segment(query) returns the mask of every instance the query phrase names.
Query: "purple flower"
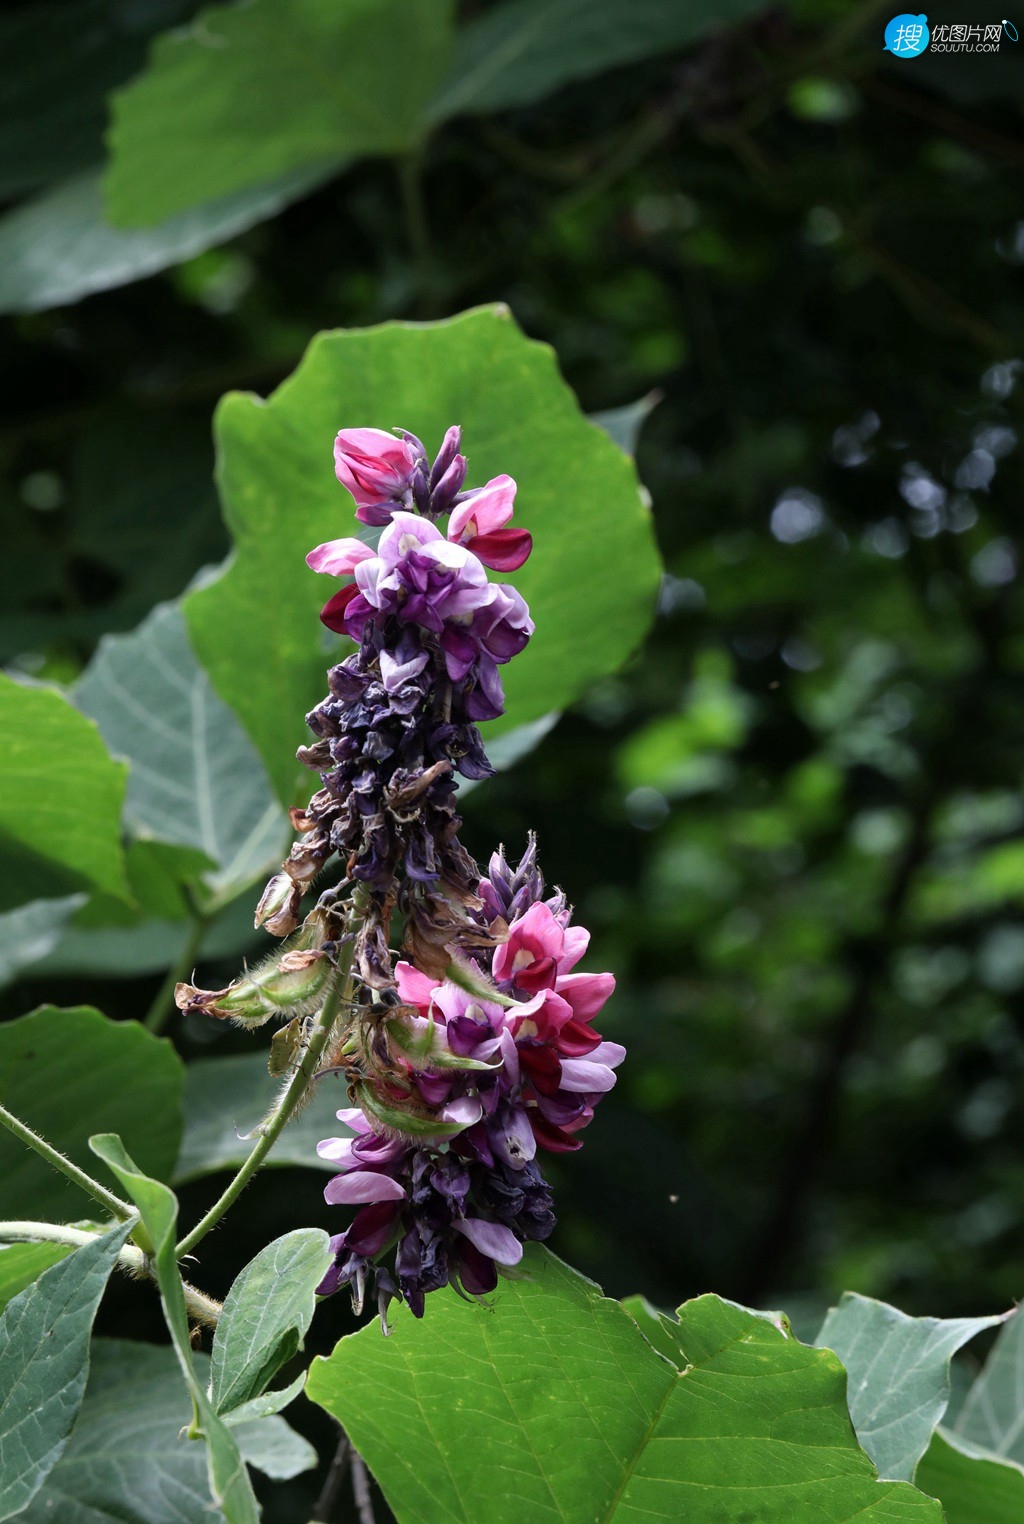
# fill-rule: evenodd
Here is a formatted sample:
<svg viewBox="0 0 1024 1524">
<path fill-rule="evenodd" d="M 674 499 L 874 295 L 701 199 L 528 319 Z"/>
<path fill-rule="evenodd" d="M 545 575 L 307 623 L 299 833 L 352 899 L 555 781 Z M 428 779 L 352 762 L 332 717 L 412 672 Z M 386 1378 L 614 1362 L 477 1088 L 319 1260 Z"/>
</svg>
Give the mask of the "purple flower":
<svg viewBox="0 0 1024 1524">
<path fill-rule="evenodd" d="M 371 1286 L 385 1326 L 390 1300 L 400 1296 L 421 1317 L 427 1293 L 447 1284 L 483 1296 L 521 1259 L 525 1242 L 545 1239 L 556 1225 L 550 1193 L 537 1165 L 538 1151 L 574 1151 L 626 1052 L 590 1025 L 614 988 L 613 976 L 576 970 L 590 943 L 559 890 L 546 898 L 533 838 L 517 868 L 496 852 L 485 877 L 458 839 L 457 775 L 476 780 L 491 772 L 476 723 L 501 714 L 504 700 L 499 670 L 525 647 L 535 627 L 517 589 L 489 581 L 486 568 L 516 570 L 531 552 L 530 534 L 510 527 L 517 484 L 504 474 L 468 491 L 460 430 L 452 427 L 431 465 L 422 442 L 408 431 L 342 430 L 334 446 L 338 476 L 354 497 L 359 520 L 382 529 L 376 547 L 352 537 L 322 543 L 306 557 L 314 571 L 347 579 L 321 611 L 324 624 L 358 642 L 358 650 L 330 669 L 328 695 L 306 718 L 315 739 L 298 756 L 320 775 L 320 787 L 291 820 L 301 835 L 264 896 L 257 916 L 270 930 L 286 932 L 298 923 L 302 895 L 334 854 L 345 865 L 341 884 L 325 891 L 299 933 L 305 953 L 332 968 L 341 944 L 351 939 L 354 986 L 332 1041 L 330 1064 L 345 1074 L 353 1107 L 338 1113 L 353 1135 L 321 1141 L 318 1152 L 337 1170 L 324 1190 L 327 1202 L 356 1209 L 349 1227 L 331 1240 L 333 1263 L 319 1290 L 325 1294 L 348 1284 L 358 1309 Z M 394 963 L 390 919 L 401 917 L 404 960 Z M 448 514 L 447 534 L 434 522 Z"/>
<path fill-rule="evenodd" d="M 309 553 L 306 560 L 313 569 L 335 575 L 354 574 L 356 580 L 335 594 L 320 614 L 327 627 L 361 642 L 369 627 L 390 620 L 433 636 L 448 679 L 463 686 L 465 715 L 474 722 L 496 717 L 503 712 L 504 696 L 497 669 L 525 648 L 534 629 L 527 605 L 515 588 L 489 582 L 483 564 L 468 548 L 445 539 L 429 520 L 407 512 L 394 512 L 382 535 L 376 555 L 357 539 L 328 542 Z M 389 651 L 386 665 L 390 671 L 397 662 Z"/>
</svg>

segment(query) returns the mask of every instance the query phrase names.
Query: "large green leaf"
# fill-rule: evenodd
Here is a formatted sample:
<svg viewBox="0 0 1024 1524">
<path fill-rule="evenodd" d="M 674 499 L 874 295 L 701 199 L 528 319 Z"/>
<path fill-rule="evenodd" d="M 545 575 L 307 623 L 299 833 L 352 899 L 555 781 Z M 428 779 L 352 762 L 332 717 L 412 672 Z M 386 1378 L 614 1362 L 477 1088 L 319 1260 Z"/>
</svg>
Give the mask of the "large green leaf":
<svg viewBox="0 0 1024 1524">
<path fill-rule="evenodd" d="M 143 63 L 148 35 L 178 21 L 191 8 L 186 0 L 149 0 L 141 7 L 122 0 L 33 0 L 33 4 L 9 8 L 0 18 L 0 54 L 5 72 L 0 96 L 0 200 L 60 177 L 96 160 L 101 155 L 107 91 L 131 75 Z"/>
<path fill-rule="evenodd" d="M 769 0 L 601 0 L 508 0 L 487 10 L 460 33 L 448 76 L 429 112 L 435 122 L 464 112 L 483 113 L 534 102 L 572 80 L 590 77 L 617 66 L 684 47 L 713 31 L 767 9 Z"/>
<path fill-rule="evenodd" d="M 181 211 L 312 163 L 408 150 L 419 137 L 425 107 L 448 63 L 451 27 L 451 0 L 275 0 L 253 0 L 245 6 L 220 5 L 202 12 L 192 26 L 159 38 L 146 70 L 112 99 L 111 162 L 106 184 L 109 216 L 117 227 L 148 226 Z M 398 68 L 396 45 L 410 67 Z"/>
<path fill-rule="evenodd" d="M 150 1242 L 152 1270 L 158 1284 L 165 1317 L 182 1376 L 192 1398 L 200 1431 L 205 1441 L 211 1494 L 230 1524 L 258 1524 L 259 1512 L 247 1471 L 233 1435 L 216 1414 L 194 1364 L 183 1285 L 174 1254 L 179 1205 L 171 1189 L 145 1175 L 126 1152 L 120 1138 L 114 1134 L 100 1134 L 89 1140 L 94 1153 L 107 1165 L 140 1211 L 142 1224 Z"/>
<path fill-rule="evenodd" d="M 6 1307 L 13 1297 L 30 1285 L 45 1270 L 67 1256 L 71 1252 L 70 1248 L 59 1244 L 26 1242 L 13 1244 L 0 1248 L 0 1310 Z"/>
<path fill-rule="evenodd" d="M 180 1380 L 175 1355 L 170 1347 L 99 1338 L 93 1342 L 90 1374 L 81 1412 L 65 1452 L 28 1508 L 19 1518 L 22 1524 L 181 1524 L 220 1524 L 224 1516 L 211 1500 L 203 1445 L 187 1441 L 181 1433 L 192 1421 L 191 1402 Z M 311 1448 L 279 1420 L 246 1425 L 235 1431 L 248 1461 L 275 1476 L 295 1475 L 310 1464 Z M 200 1352 L 192 1356 L 199 1381 L 208 1381 L 209 1358 Z"/>
<path fill-rule="evenodd" d="M 54 899 L 33 900 L 15 909 L 0 914 L 0 987 L 10 983 L 22 969 L 48 955 L 59 942 L 69 920 L 86 902 L 87 895 L 78 894 Z"/>
<path fill-rule="evenodd" d="M 120 817 L 127 769 L 109 756 L 95 724 L 77 711 L 61 694 L 49 688 L 25 685 L 0 673 L 0 731 L 5 739 L 0 764 L 0 832 L 111 894 L 128 896 L 120 834 Z"/>
<path fill-rule="evenodd" d="M 187 208 L 144 228 L 112 228 L 106 218 L 99 170 L 90 169 L 50 189 L 0 218 L 0 312 L 36 311 L 76 302 L 85 296 L 149 276 L 222 243 L 271 216 L 303 196 L 335 172 L 335 165 L 314 164 L 271 178 L 259 178 L 245 188 L 215 199 L 187 202 Z"/>
<path fill-rule="evenodd" d="M 975 1335 L 1004 1321 L 1007 1315 L 945 1320 L 925 1317 L 914 1318 L 885 1303 L 853 1293 L 846 1293 L 837 1307 L 830 1310 L 815 1342 L 834 1351 L 847 1369 L 849 1410 L 860 1442 L 874 1462 L 882 1478 L 913 1480 L 916 1468 L 946 1410 L 950 1396 L 950 1362 L 956 1351 Z"/>
<path fill-rule="evenodd" d="M 184 1133 L 173 1179 L 175 1185 L 222 1169 L 235 1169 L 245 1161 L 256 1142 L 255 1128 L 266 1114 L 279 1091 L 280 1083 L 269 1076 L 265 1050 L 244 1055 L 194 1060 L 185 1070 Z M 326 1077 L 315 1089 L 311 1099 L 285 1128 L 266 1161 L 268 1165 L 294 1165 L 335 1170 L 335 1166 L 318 1158 L 316 1143 L 327 1136 L 348 1136 L 346 1129 L 336 1118 L 337 1110 L 348 1105 L 344 1085 L 333 1077 Z"/>
<path fill-rule="evenodd" d="M 215 693 L 191 649 L 185 624 L 177 605 L 159 605 L 132 635 L 106 637 L 72 695 L 77 705 L 96 721 L 110 750 L 130 762 L 124 820 L 137 834 L 199 849 L 218 866 L 205 880 L 214 897 L 228 899 L 279 862 L 292 837 L 288 820 L 272 792 L 263 764 L 232 712 Z"/>
<path fill-rule="evenodd" d="M 332 1259 L 326 1232 L 308 1227 L 291 1232 L 270 1243 L 240 1272 L 229 1293 L 213 1340 L 211 1398 L 216 1412 L 223 1416 L 261 1394 L 278 1369 L 298 1351 L 315 1309 L 315 1292 Z"/>
<path fill-rule="evenodd" d="M 506 471 L 518 481 L 517 520 L 534 533 L 535 553 L 513 580 L 529 602 L 538 630 L 525 652 L 503 669 L 509 712 L 486 735 L 539 718 L 570 703 L 597 677 L 620 665 L 639 642 L 651 615 L 660 570 L 648 512 L 642 503 L 633 465 L 580 411 L 547 346 L 525 339 L 504 307 L 492 307 L 431 324 L 390 323 L 373 329 L 319 335 L 296 372 L 267 402 L 240 393 L 227 396 L 218 409 L 219 479 L 237 554 L 221 578 L 185 599 L 185 609 L 195 649 L 218 691 L 239 713 L 286 802 L 296 795 L 295 747 L 305 740 L 304 713 L 324 694 L 327 656 L 317 615 L 333 584 L 305 568 L 304 553 L 320 541 L 353 531 L 352 501 L 334 478 L 331 443 L 340 426 L 401 423 L 435 447 L 451 422 L 461 423 L 473 483 Z"/>
<path fill-rule="evenodd" d="M 90 1332 L 103 1291 L 132 1224 L 123 1222 L 51 1267 L 9 1303 L 0 1319 L 0 1520 L 16 1515 L 31 1500 L 61 1455 L 78 1412 L 88 1375 Z"/>
<path fill-rule="evenodd" d="M 1024 1465 L 1024 1318 L 1019 1312 L 1009 1320 L 997 1339 L 983 1369 L 975 1381 L 953 1427 L 957 1436 L 968 1443 Z"/>
<path fill-rule="evenodd" d="M 113 1022 L 92 1008 L 61 1009 L 45 1007 L 0 1026 L 0 1093 L 22 1119 L 83 1168 L 91 1165 L 86 1139 L 100 1127 L 113 1125 L 121 1129 L 148 1171 L 169 1176 L 180 1144 L 183 1065 L 169 1042 L 152 1036 L 135 1022 Z M 5 1130 L 0 1132 L 0 1194 L 4 1215 L 74 1221 L 88 1210 L 88 1198 Z"/>
<path fill-rule="evenodd" d="M 178 960 L 190 931 L 190 924 L 184 919 L 167 920 L 140 916 L 128 924 L 93 925 L 76 918 L 54 950 L 43 961 L 42 968 L 47 974 L 64 975 L 98 974 L 106 977 L 125 978 L 162 971 Z M 214 919 L 202 941 L 196 961 L 199 965 L 206 959 L 229 957 L 236 960 L 255 951 L 257 956 L 269 949 L 268 936 L 253 929 L 253 909 L 256 893 L 235 900 Z M 158 844 L 135 842 L 129 849 L 129 860 L 134 849 Z"/>
<path fill-rule="evenodd" d="M 915 1480 L 918 1488 L 941 1501 L 947 1524 L 1019 1524 L 1024 1515 L 1024 1470 L 1014 1462 L 1005 1461 L 966 1444 L 959 1437 L 940 1427 L 935 1431 L 927 1452 L 920 1462 Z"/>
<path fill-rule="evenodd" d="M 524 1260 L 528 1278 L 502 1282 L 491 1306 L 469 1305 L 447 1291 L 431 1297 L 421 1323 L 402 1310 L 388 1341 L 373 1324 L 339 1343 L 330 1358 L 314 1361 L 306 1391 L 342 1422 L 379 1481 L 401 1523 L 510 1524 L 525 1517 L 567 1524 L 683 1518 L 690 1524 L 742 1519 L 748 1524 L 795 1520 L 941 1524 L 941 1510 L 904 1483 L 878 1483 L 869 1460 L 856 1444 L 845 1405 L 845 1375 L 834 1355 L 805 1347 L 770 1319 L 706 1295 L 680 1309 L 677 1364 L 655 1352 L 626 1311 L 542 1249 L 531 1249 Z"/>
</svg>

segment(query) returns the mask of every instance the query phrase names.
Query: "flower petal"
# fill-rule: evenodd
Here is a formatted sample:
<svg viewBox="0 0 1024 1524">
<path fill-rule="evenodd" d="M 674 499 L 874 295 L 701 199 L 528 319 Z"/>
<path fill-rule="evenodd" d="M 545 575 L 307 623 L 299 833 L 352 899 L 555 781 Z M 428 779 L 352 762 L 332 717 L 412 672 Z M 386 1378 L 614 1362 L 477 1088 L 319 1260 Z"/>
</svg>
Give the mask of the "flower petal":
<svg viewBox="0 0 1024 1524">
<path fill-rule="evenodd" d="M 471 1126 L 481 1118 L 483 1111 L 479 1098 L 469 1096 L 457 1097 L 446 1105 L 441 1112 L 441 1119 L 446 1122 L 465 1127 Z"/>
<path fill-rule="evenodd" d="M 531 555 L 533 543 L 531 534 L 525 529 L 509 528 L 475 536 L 467 541 L 467 549 L 487 566 L 500 571 L 510 572 L 519 569 Z"/>
<path fill-rule="evenodd" d="M 584 1058 L 567 1058 L 562 1060 L 561 1071 L 560 1089 L 576 1094 L 604 1093 L 613 1088 L 616 1082 L 616 1077 L 611 1067 L 607 1064 L 593 1061 L 592 1055 Z M 607 1047 L 618 1048 L 617 1044 L 608 1044 Z"/>
<path fill-rule="evenodd" d="M 512 516 L 516 489 L 515 479 L 503 474 L 492 479 L 483 487 L 470 493 L 452 512 L 448 527 L 448 540 L 465 542 L 474 536 L 488 534 L 503 527 Z"/>
<path fill-rule="evenodd" d="M 306 555 L 307 565 L 316 572 L 339 576 L 350 575 L 354 572 L 355 566 L 364 560 L 373 558 L 375 554 L 374 550 L 362 541 L 353 537 L 348 537 L 321 544 Z"/>
<path fill-rule="evenodd" d="M 576 973 L 559 975 L 555 982 L 555 990 L 571 1007 L 575 1018 L 587 1022 L 600 1011 L 615 989 L 615 977 L 610 973 Z"/>
<path fill-rule="evenodd" d="M 401 1000 L 416 1007 L 425 1015 L 429 1009 L 434 990 L 439 987 L 441 981 L 428 977 L 408 962 L 403 960 L 398 962 L 395 969 L 396 982 Z"/>
<path fill-rule="evenodd" d="M 353 1171 L 347 1174 L 332 1177 L 324 1191 L 325 1200 L 331 1204 L 377 1203 L 404 1199 L 406 1194 L 402 1185 L 390 1176 L 373 1171 Z"/>
<path fill-rule="evenodd" d="M 320 1157 L 338 1165 L 345 1166 L 349 1164 L 355 1139 L 350 1138 L 329 1138 L 318 1142 L 316 1151 Z"/>
<path fill-rule="evenodd" d="M 521 1261 L 523 1254 L 523 1245 L 506 1225 L 473 1218 L 466 1218 L 454 1222 L 453 1226 L 468 1239 L 476 1248 L 500 1265 L 513 1266 Z"/>
<path fill-rule="evenodd" d="M 339 589 L 323 607 L 320 614 L 320 620 L 328 628 L 340 634 L 348 633 L 344 617 L 346 609 L 359 592 L 357 585 L 353 583 Z"/>
</svg>

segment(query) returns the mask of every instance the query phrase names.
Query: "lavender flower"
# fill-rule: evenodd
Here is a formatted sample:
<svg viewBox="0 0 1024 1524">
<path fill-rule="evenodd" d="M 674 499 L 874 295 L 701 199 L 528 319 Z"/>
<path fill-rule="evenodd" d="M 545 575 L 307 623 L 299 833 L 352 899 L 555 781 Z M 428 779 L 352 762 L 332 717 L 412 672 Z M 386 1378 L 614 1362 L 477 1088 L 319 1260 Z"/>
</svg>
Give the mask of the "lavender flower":
<svg viewBox="0 0 1024 1524">
<path fill-rule="evenodd" d="M 318 1151 L 339 1169 L 324 1191 L 329 1204 L 357 1208 L 350 1226 L 331 1241 L 335 1259 L 320 1292 L 349 1285 L 358 1307 L 371 1284 L 386 1329 L 389 1302 L 399 1296 L 420 1317 L 427 1292 L 446 1285 L 481 1296 L 520 1261 L 525 1242 L 547 1238 L 555 1224 L 551 1195 L 537 1164 L 538 1151 L 575 1151 L 626 1050 L 602 1038 L 590 1023 L 615 988 L 612 975 L 578 972 L 589 941 L 559 890 L 547 897 L 532 835 L 518 867 L 496 852 L 485 876 L 460 843 L 456 774 L 477 780 L 492 772 L 476 724 L 504 711 L 499 668 L 523 650 L 534 630 L 526 603 L 514 587 L 489 581 L 486 566 L 515 571 L 533 546 L 526 530 L 508 528 L 517 486 L 507 475 L 466 491 L 460 429 L 452 427 L 431 466 L 421 441 L 405 430 L 346 429 L 335 440 L 336 469 L 363 523 L 382 527 L 377 549 L 353 537 L 319 545 L 306 559 L 313 570 L 347 580 L 322 609 L 323 623 L 358 642 L 358 650 L 330 669 L 328 695 L 306 718 L 315 739 L 298 756 L 320 774 L 320 787 L 291 820 L 301 835 L 261 898 L 256 923 L 291 938 L 283 954 L 223 991 L 179 986 L 179 1005 L 253 1023 L 273 1014 L 307 1016 L 331 984 L 341 945 L 353 941 L 351 999 L 333 1036 L 326 1067 L 345 1076 L 352 1105 L 337 1112 L 354 1136 L 324 1140 Z M 302 921 L 302 898 L 335 855 L 344 874 Z M 392 951 L 391 921 L 401 915 L 403 959 Z M 448 513 L 447 535 L 434 522 Z"/>
<path fill-rule="evenodd" d="M 391 1296 L 401 1295 L 419 1316 L 424 1292 L 448 1281 L 474 1292 L 493 1288 L 499 1268 L 517 1264 L 523 1242 L 547 1237 L 555 1223 L 549 1194 L 535 1161 L 538 1150 L 573 1152 L 601 1097 L 611 1089 L 625 1048 L 604 1040 L 589 1024 L 615 988 L 613 975 L 573 972 L 586 950 L 590 934 L 573 924 L 562 895 L 555 895 L 555 909 L 539 897 L 532 899 L 494 950 L 489 971 L 471 959 L 452 970 L 458 979 L 433 980 L 405 961 L 396 965 L 396 984 L 401 1003 L 387 1034 L 406 1055 L 411 1089 L 437 1119 L 438 1135 L 416 1141 L 387 1132 L 371 1095 L 363 1094 L 363 1110 L 337 1113 L 358 1134 L 354 1140 L 328 1139 L 318 1151 L 343 1171 L 326 1186 L 325 1197 L 332 1203 L 364 1203 L 351 1228 L 331 1242 L 336 1260 L 321 1290 L 366 1279 L 394 1252 L 396 1269 L 375 1281 L 384 1319 Z M 499 854 L 481 891 L 507 906 L 508 890 L 544 894 L 532 838 L 525 861 L 513 872 Z M 441 1171 L 431 1190 L 415 1184 L 433 1167 Z"/>
</svg>

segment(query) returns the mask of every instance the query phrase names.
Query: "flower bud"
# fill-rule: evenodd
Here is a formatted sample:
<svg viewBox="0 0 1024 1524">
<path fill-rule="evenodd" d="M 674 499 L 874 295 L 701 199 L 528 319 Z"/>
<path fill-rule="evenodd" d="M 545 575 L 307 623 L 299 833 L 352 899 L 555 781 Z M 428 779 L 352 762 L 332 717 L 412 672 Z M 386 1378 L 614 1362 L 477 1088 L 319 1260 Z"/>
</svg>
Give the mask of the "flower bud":
<svg viewBox="0 0 1024 1524">
<path fill-rule="evenodd" d="M 287 936 L 296 929 L 299 923 L 298 913 L 301 900 L 301 889 L 287 873 L 280 872 L 269 881 L 258 904 L 254 919 L 254 925 L 257 929 L 262 926 L 271 934 L 277 936 Z"/>
<path fill-rule="evenodd" d="M 220 990 L 207 991 L 186 983 L 177 984 L 174 1003 L 184 1012 L 199 1010 L 219 1019 L 232 1019 L 246 1025 L 259 1025 L 272 1017 L 289 1012 L 308 1013 L 317 1007 L 333 966 L 323 949 L 295 949 L 278 959 L 274 955 L 245 977 Z"/>
<path fill-rule="evenodd" d="M 372 1117 L 387 1130 L 405 1136 L 431 1138 L 443 1138 L 455 1136 L 465 1129 L 463 1123 L 445 1123 L 424 1108 L 418 1107 L 410 1100 L 408 1109 L 400 1104 L 386 1101 L 375 1088 L 364 1081 L 354 1087 L 353 1098 L 367 1117 Z"/>
<path fill-rule="evenodd" d="M 476 1070 L 493 1071 L 501 1068 L 502 1055 L 498 1052 L 489 1060 L 476 1059 L 454 1053 L 448 1046 L 443 1029 L 437 1026 L 432 1015 L 423 1018 L 413 1007 L 399 1007 L 385 1025 L 389 1040 L 398 1050 L 413 1070 Z"/>
</svg>

